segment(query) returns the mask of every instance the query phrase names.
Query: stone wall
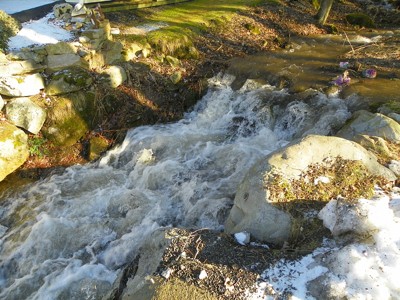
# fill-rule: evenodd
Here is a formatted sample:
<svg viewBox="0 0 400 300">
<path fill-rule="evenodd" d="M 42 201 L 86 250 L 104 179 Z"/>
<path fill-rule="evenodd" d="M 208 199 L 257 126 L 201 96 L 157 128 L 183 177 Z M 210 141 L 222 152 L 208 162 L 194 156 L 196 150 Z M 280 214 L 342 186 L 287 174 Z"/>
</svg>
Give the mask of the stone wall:
<svg viewBox="0 0 400 300">
<path fill-rule="evenodd" d="M 70 30 L 75 33 L 75 41 L 25 48 L 5 54 L 0 53 L 0 134 L 0 157 L 0 161 L 10 162 L 5 170 L 10 173 L 17 169 L 25 161 L 20 159 L 15 163 L 8 157 L 2 157 L 6 151 L 2 147 L 6 147 L 11 139 L 24 144 L 27 149 L 27 134 L 35 135 L 40 133 L 55 144 L 61 146 L 74 144 L 89 130 L 96 104 L 94 95 L 95 85 L 100 82 L 112 88 L 116 88 L 126 80 L 126 71 L 121 67 L 113 64 L 123 60 L 123 47 L 121 43 L 112 40 L 110 23 L 99 10 L 89 10 L 84 7 L 76 12 L 71 5 L 64 3 L 54 6 L 54 12 L 56 17 L 63 20 Z M 14 151 L 16 156 L 22 157 L 18 151 Z M 0 176 L 1 181 L 7 174 Z M 21 139 L 21 134 L 26 136 Z M 23 155 L 26 160 L 28 155 Z M 18 131 L 18 135 L 13 134 Z"/>
</svg>

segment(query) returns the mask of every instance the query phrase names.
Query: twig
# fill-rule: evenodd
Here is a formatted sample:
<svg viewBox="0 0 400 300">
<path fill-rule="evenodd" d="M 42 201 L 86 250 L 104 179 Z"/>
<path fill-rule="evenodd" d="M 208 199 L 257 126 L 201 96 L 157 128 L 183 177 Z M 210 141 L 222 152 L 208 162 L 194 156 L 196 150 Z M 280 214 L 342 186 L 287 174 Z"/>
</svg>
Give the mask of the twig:
<svg viewBox="0 0 400 300">
<path fill-rule="evenodd" d="M 344 30 L 344 33 L 348 42 L 352 49 L 353 55 L 355 51 L 350 41 L 346 32 Z"/>
</svg>

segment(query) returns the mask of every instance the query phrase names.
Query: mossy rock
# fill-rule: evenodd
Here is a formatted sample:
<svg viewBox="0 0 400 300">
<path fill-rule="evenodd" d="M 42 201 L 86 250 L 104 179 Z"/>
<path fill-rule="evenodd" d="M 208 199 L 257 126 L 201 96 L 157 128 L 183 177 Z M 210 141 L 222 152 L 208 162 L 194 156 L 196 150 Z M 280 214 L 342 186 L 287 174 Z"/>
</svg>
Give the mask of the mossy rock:
<svg viewBox="0 0 400 300">
<path fill-rule="evenodd" d="M 194 46 L 192 38 L 191 33 L 180 28 L 170 27 L 166 29 L 165 28 L 148 33 L 148 40 L 150 45 L 155 49 L 157 53 L 162 54 L 173 56 L 181 59 L 184 58 L 198 58 L 198 52 Z"/>
<path fill-rule="evenodd" d="M 15 19 L 6 13 L 4 11 L 0 10 L 0 50 L 5 51 L 8 47 L 8 42 L 10 38 L 18 33 L 21 27 L 20 23 Z"/>
<path fill-rule="evenodd" d="M 243 26 L 247 29 L 247 30 L 254 35 L 258 35 L 262 33 L 261 32 L 260 28 L 254 25 L 255 24 L 248 23 Z"/>
<path fill-rule="evenodd" d="M 59 146 L 70 146 L 78 141 L 92 128 L 95 121 L 97 112 L 96 105 L 95 94 L 91 92 L 78 92 L 74 93 L 71 93 L 63 97 L 56 97 L 53 102 L 55 104 L 49 108 L 46 122 L 42 130 L 43 135 L 50 141 Z"/>
<path fill-rule="evenodd" d="M 90 139 L 89 159 L 92 161 L 100 157 L 100 155 L 108 149 L 109 145 L 109 143 L 107 139 L 101 136 L 97 136 Z"/>
<path fill-rule="evenodd" d="M 91 74 L 86 70 L 82 68 L 76 67 L 72 67 L 53 73 L 50 77 L 49 82 L 46 88 L 46 93 L 49 95 L 59 95 L 68 93 L 78 91 L 87 87 L 91 85 L 93 81 Z"/>
<path fill-rule="evenodd" d="M 360 13 L 354 13 L 346 15 L 346 19 L 349 24 L 362 27 L 371 28 L 375 28 L 375 25 L 373 20 L 368 15 Z"/>
</svg>

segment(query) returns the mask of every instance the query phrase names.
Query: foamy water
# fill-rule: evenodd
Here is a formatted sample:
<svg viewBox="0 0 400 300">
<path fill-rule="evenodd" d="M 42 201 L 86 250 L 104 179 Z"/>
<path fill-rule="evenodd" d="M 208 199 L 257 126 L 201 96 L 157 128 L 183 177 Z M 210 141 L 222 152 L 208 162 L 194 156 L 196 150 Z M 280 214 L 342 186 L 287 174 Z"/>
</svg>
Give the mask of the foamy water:
<svg viewBox="0 0 400 300">
<path fill-rule="evenodd" d="M 192 112 L 179 122 L 171 124 L 139 127 L 129 131 L 124 142 L 95 164 L 68 168 L 62 175 L 56 175 L 27 187 L 25 191 L 15 194 L 1 195 L 0 226 L 0 299 L 99 299 L 107 293 L 124 265 L 135 257 L 145 237 L 158 228 L 169 226 L 207 227 L 221 230 L 232 203 L 237 187 L 251 166 L 261 158 L 295 138 L 309 133 L 328 134 L 337 126 L 344 123 L 350 116 L 345 101 L 311 91 L 307 100 L 295 100 L 284 91 L 278 91 L 268 85 L 261 86 L 251 81 L 247 82 L 241 90 L 235 91 L 230 88 L 232 76 L 216 77 L 210 81 L 209 91 Z"/>
</svg>

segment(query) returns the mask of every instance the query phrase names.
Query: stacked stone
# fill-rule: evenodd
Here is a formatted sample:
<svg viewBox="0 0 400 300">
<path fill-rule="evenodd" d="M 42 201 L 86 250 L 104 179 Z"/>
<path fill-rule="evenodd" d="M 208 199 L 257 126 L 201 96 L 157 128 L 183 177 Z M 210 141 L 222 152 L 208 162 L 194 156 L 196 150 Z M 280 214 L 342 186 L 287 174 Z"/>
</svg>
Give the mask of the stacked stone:
<svg viewBox="0 0 400 300">
<path fill-rule="evenodd" d="M 25 162 L 28 156 L 27 134 L 36 134 L 40 132 L 48 139 L 61 146 L 74 144 L 83 136 L 90 127 L 86 119 L 93 119 L 95 110 L 93 86 L 95 77 L 111 87 L 116 88 L 127 79 L 124 68 L 111 65 L 121 60 L 123 47 L 121 43 L 112 41 L 110 23 L 95 12 L 82 7 L 75 9 L 69 4 L 64 3 L 54 6 L 54 12 L 56 17 L 64 21 L 66 28 L 74 31 L 78 40 L 71 42 L 62 42 L 40 46 L 25 48 L 5 54 L 0 54 L 0 181 Z M 93 111 L 84 120 L 80 117 L 85 109 Z M 78 130 L 72 130 L 66 125 L 72 123 L 80 125 Z M 53 102 L 51 97 L 63 97 Z M 10 158 L 10 153 L 15 153 L 15 159 Z M 59 114 L 60 109 L 67 113 Z M 94 72 L 101 76 L 93 76 Z"/>
</svg>

